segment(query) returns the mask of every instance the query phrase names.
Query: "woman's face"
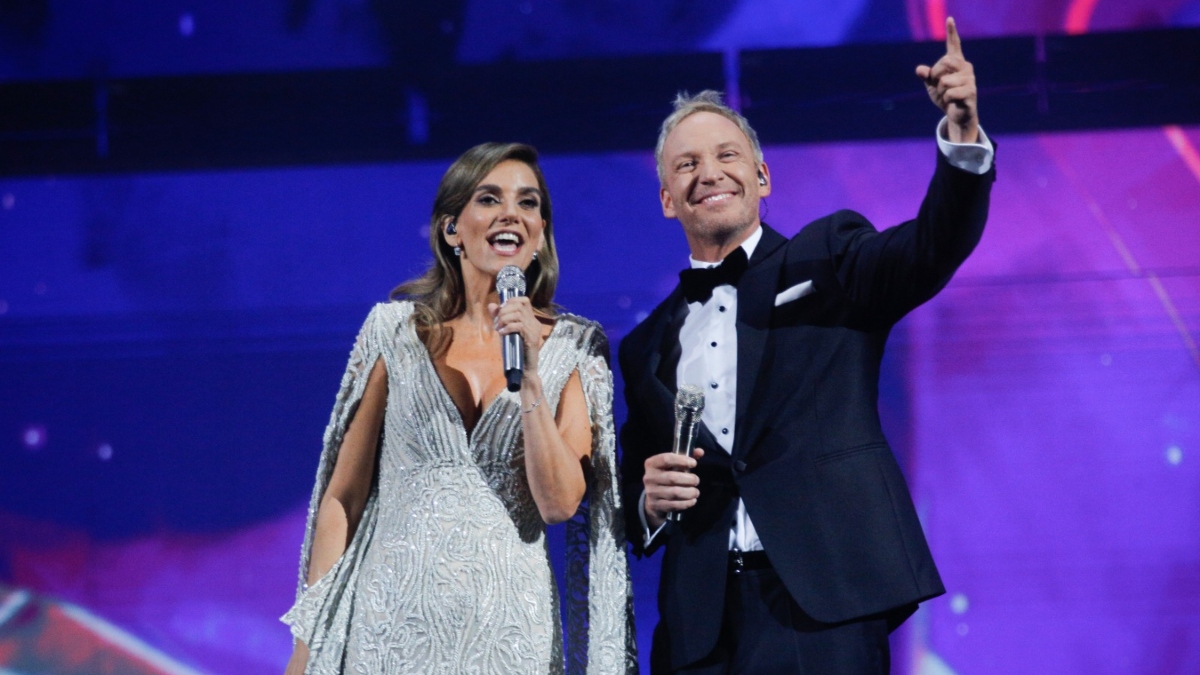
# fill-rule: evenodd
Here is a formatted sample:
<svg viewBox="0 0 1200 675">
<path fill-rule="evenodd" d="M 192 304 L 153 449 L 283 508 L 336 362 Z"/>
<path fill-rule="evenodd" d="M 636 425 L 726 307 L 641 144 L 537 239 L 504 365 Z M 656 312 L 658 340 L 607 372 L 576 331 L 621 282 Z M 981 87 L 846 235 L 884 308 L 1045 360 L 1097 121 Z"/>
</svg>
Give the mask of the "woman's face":
<svg viewBox="0 0 1200 675">
<path fill-rule="evenodd" d="M 497 165 L 476 187 L 469 202 L 456 221 L 457 234 L 446 234 L 446 240 L 452 246 L 462 246 L 461 261 L 465 281 L 476 274 L 494 278 L 502 267 L 513 264 L 525 270 L 532 261 L 534 253 L 542 247 L 545 222 L 541 215 L 542 195 L 536 176 L 530 166 L 518 160 L 507 160 Z"/>
</svg>

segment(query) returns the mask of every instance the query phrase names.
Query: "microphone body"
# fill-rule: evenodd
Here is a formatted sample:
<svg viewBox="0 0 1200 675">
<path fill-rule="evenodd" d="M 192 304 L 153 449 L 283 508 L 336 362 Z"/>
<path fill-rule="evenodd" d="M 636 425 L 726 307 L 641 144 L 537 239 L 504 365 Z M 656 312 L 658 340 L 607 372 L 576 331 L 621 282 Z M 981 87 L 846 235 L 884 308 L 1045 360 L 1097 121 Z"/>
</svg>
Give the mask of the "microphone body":
<svg viewBox="0 0 1200 675">
<path fill-rule="evenodd" d="M 521 379 L 524 367 L 524 358 L 523 337 L 518 333 L 511 333 L 503 336 L 502 343 L 502 359 L 508 390 L 512 392 L 520 391 L 521 386 Z M 524 273 L 520 268 L 514 265 L 508 265 L 501 269 L 497 277 L 496 287 L 502 305 L 513 297 L 525 296 L 526 286 Z"/>
<path fill-rule="evenodd" d="M 695 447 L 696 438 L 705 400 L 703 391 L 699 386 L 685 384 L 679 387 L 676 395 L 675 406 L 676 415 L 673 447 L 672 451 L 676 454 L 682 454 L 690 457 Z M 676 511 L 668 514 L 667 522 L 679 524 L 683 512 Z"/>
</svg>

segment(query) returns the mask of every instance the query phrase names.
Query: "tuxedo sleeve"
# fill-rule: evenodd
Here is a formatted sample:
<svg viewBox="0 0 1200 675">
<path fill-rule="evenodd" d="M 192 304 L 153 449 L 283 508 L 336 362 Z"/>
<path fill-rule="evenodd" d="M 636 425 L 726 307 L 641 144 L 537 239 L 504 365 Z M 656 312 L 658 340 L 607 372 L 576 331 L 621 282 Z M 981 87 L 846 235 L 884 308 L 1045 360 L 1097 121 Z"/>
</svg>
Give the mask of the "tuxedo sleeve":
<svg viewBox="0 0 1200 675">
<path fill-rule="evenodd" d="M 838 282 L 851 305 L 860 309 L 869 320 L 893 323 L 942 289 L 980 241 L 988 213 L 991 187 L 995 177 L 994 163 L 984 174 L 976 174 L 956 167 L 938 150 L 936 168 L 916 218 L 879 232 L 861 215 L 851 211 L 841 211 L 832 215 L 827 232 L 827 244 Z"/>
<path fill-rule="evenodd" d="M 654 448 L 653 435 L 643 405 L 639 404 L 637 383 L 643 376 L 633 364 L 632 350 L 628 341 L 622 341 L 618 351 L 619 363 L 624 383 L 623 391 L 627 410 L 626 419 L 620 430 L 622 490 L 626 523 L 626 537 L 632 547 L 632 552 L 639 557 L 651 555 L 663 541 L 662 537 L 655 537 L 653 543 L 648 545 L 642 513 L 644 462 L 648 457 L 663 450 Z"/>
</svg>

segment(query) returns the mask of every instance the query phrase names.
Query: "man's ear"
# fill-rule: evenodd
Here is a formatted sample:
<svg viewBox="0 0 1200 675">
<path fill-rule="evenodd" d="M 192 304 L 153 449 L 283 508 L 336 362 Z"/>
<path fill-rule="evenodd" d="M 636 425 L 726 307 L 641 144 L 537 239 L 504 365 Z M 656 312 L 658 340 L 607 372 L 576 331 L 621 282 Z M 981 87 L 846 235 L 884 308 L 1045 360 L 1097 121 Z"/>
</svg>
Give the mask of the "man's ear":
<svg viewBox="0 0 1200 675">
<path fill-rule="evenodd" d="M 667 189 L 664 187 L 660 187 L 660 200 L 664 217 L 670 219 L 674 219 L 677 217 L 673 200 Z"/>
<path fill-rule="evenodd" d="M 772 183 L 769 168 L 764 160 L 760 165 L 758 170 L 759 184 L 758 192 L 760 198 L 769 196 L 772 188 Z"/>
</svg>

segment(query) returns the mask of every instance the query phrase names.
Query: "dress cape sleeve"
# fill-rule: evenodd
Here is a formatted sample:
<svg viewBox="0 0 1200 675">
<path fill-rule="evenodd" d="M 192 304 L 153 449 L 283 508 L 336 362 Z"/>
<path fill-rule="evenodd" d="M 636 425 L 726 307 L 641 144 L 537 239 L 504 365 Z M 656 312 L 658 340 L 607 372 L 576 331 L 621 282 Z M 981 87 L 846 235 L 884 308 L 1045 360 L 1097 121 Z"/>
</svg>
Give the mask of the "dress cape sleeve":
<svg viewBox="0 0 1200 675">
<path fill-rule="evenodd" d="M 582 338 L 582 357 L 578 367 L 592 427 L 593 441 L 590 469 L 587 473 L 587 495 L 576 516 L 567 522 L 567 645 L 566 671 L 572 674 L 600 675 L 637 673 L 638 666 L 631 583 L 624 543 L 625 539 L 615 452 L 615 430 L 613 414 L 613 379 L 609 364 L 609 346 L 603 330 L 595 323 L 589 325 Z"/>
<path fill-rule="evenodd" d="M 398 328 L 407 317 L 406 306 L 390 303 L 380 303 L 371 310 L 358 335 L 348 361 L 325 433 L 314 487 L 309 505 L 300 561 L 298 583 L 295 604 L 280 620 L 290 626 L 293 637 L 306 643 L 311 653 L 305 675 L 339 675 L 342 671 L 345 647 L 354 600 L 354 591 L 362 557 L 373 535 L 377 521 L 377 485 L 373 484 L 358 527 L 347 548 L 331 569 L 309 588 L 305 582 L 312 552 L 318 509 L 333 472 L 344 436 L 363 396 L 371 369 L 381 357 L 389 364 L 395 353 L 393 345 Z"/>
</svg>

